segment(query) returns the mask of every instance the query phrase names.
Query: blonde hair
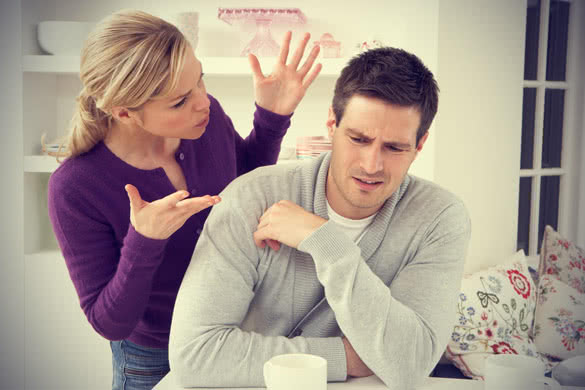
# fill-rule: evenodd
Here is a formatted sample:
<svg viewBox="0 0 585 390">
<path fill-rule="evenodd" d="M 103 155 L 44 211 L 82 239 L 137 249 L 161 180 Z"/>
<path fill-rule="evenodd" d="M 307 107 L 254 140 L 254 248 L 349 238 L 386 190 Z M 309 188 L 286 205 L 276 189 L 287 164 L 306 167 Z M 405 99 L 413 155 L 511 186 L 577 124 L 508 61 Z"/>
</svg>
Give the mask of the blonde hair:
<svg viewBox="0 0 585 390">
<path fill-rule="evenodd" d="M 80 75 L 82 89 L 76 99 L 77 105 L 71 121 L 67 138 L 68 157 L 73 157 L 88 151 L 105 138 L 113 120 L 110 109 L 119 106 L 134 110 L 140 109 L 147 101 L 167 96 L 175 88 L 184 63 L 185 54 L 189 44 L 181 32 L 173 25 L 159 18 L 144 12 L 132 10 L 124 10 L 115 13 L 102 20 L 89 35 L 81 52 Z"/>
</svg>

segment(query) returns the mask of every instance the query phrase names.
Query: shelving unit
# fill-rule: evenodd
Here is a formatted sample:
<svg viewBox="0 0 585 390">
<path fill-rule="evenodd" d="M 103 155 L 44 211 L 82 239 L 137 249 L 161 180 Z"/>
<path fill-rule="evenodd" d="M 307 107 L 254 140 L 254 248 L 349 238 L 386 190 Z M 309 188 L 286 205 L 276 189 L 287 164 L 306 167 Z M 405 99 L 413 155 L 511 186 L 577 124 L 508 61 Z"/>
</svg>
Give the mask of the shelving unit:
<svg viewBox="0 0 585 390">
<path fill-rule="evenodd" d="M 25 55 L 23 58 L 23 72 L 34 73 L 67 74 L 77 74 L 79 70 L 80 57 L 76 56 L 31 55 Z M 206 57 L 200 59 L 203 65 L 204 72 L 207 76 L 211 75 L 216 76 L 252 76 L 247 58 L 243 57 Z M 343 67 L 348 62 L 346 58 L 321 58 L 316 61 L 323 64 L 323 68 L 320 74 L 321 77 L 337 77 Z M 263 69 L 271 69 L 276 62 L 276 58 L 260 58 L 260 62 Z"/>
<path fill-rule="evenodd" d="M 24 74 L 65 75 L 75 76 L 79 71 L 80 56 L 34 55 L 24 55 L 22 61 L 22 70 Z M 247 76 L 251 77 L 250 66 L 246 57 L 206 57 L 201 60 L 204 67 L 205 76 L 228 77 L 242 77 Z M 60 165 L 54 157 L 43 155 L 26 155 L 24 159 L 24 171 L 30 173 L 51 173 Z M 319 58 L 318 60 L 323 66 L 319 77 L 337 77 L 347 62 L 347 58 Z M 272 69 L 277 58 L 260 58 L 261 69 Z M 279 160 L 279 163 L 288 162 L 291 160 Z"/>
<path fill-rule="evenodd" d="M 23 60 L 23 74 L 66 75 L 73 76 L 77 74 L 79 70 L 80 56 L 35 55 L 24 55 Z M 201 59 L 206 76 L 223 77 L 252 77 L 247 57 L 207 57 Z M 54 157 L 43 155 L 25 155 L 24 160 L 24 171 L 28 173 L 51 173 L 60 165 Z M 323 66 L 319 76 L 328 78 L 337 77 L 347 62 L 346 58 L 319 58 L 318 60 Z M 277 58 L 260 58 L 262 69 L 272 69 Z M 279 163 L 287 162 L 291 160 L 279 160 Z"/>
</svg>

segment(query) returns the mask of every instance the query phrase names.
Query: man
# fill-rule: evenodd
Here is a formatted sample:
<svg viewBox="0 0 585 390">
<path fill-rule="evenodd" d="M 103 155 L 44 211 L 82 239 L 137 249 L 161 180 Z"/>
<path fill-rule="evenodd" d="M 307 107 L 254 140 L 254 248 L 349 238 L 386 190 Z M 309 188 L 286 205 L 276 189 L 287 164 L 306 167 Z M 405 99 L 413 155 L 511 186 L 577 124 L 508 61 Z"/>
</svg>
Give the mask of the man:
<svg viewBox="0 0 585 390">
<path fill-rule="evenodd" d="M 264 386 L 262 367 L 272 356 L 285 353 L 311 353 L 328 359 L 328 381 L 343 381 L 349 376 L 377 375 L 390 389 L 407 389 L 416 386 L 431 372 L 444 350 L 453 325 L 452 321 L 470 232 L 470 222 L 464 205 L 453 195 L 430 182 L 406 174 L 424 144 L 438 105 L 438 88 L 432 74 L 416 56 L 395 48 L 380 48 L 363 53 L 350 61 L 338 79 L 326 126 L 332 141 L 332 152 L 306 162 L 260 168 L 234 181 L 222 194 L 223 201 L 212 210 L 179 291 L 172 322 L 169 350 L 171 369 L 182 386 L 217 387 Z"/>
</svg>

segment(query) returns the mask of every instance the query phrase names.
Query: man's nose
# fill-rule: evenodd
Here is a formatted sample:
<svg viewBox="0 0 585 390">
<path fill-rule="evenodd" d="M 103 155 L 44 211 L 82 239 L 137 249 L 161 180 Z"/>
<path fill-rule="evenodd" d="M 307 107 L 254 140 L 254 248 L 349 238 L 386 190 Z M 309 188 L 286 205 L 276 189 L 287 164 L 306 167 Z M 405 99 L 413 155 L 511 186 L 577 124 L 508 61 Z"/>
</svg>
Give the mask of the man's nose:
<svg viewBox="0 0 585 390">
<path fill-rule="evenodd" d="M 361 163 L 361 168 L 368 174 L 375 174 L 383 170 L 383 163 L 382 152 L 379 147 L 374 145 L 370 145 L 370 146 L 362 150 Z"/>
</svg>

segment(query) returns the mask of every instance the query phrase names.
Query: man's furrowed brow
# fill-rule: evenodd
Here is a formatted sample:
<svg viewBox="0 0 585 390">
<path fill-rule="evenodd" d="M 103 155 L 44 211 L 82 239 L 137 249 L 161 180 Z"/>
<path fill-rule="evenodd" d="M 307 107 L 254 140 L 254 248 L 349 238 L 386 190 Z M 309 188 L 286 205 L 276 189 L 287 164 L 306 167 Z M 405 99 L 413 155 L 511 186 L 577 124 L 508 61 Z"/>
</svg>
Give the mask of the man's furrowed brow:
<svg viewBox="0 0 585 390">
<path fill-rule="evenodd" d="M 372 138 L 368 136 L 363 132 L 358 129 L 352 128 L 347 128 L 346 131 L 346 133 L 356 137 L 362 138 L 365 140 L 372 140 Z"/>
</svg>

